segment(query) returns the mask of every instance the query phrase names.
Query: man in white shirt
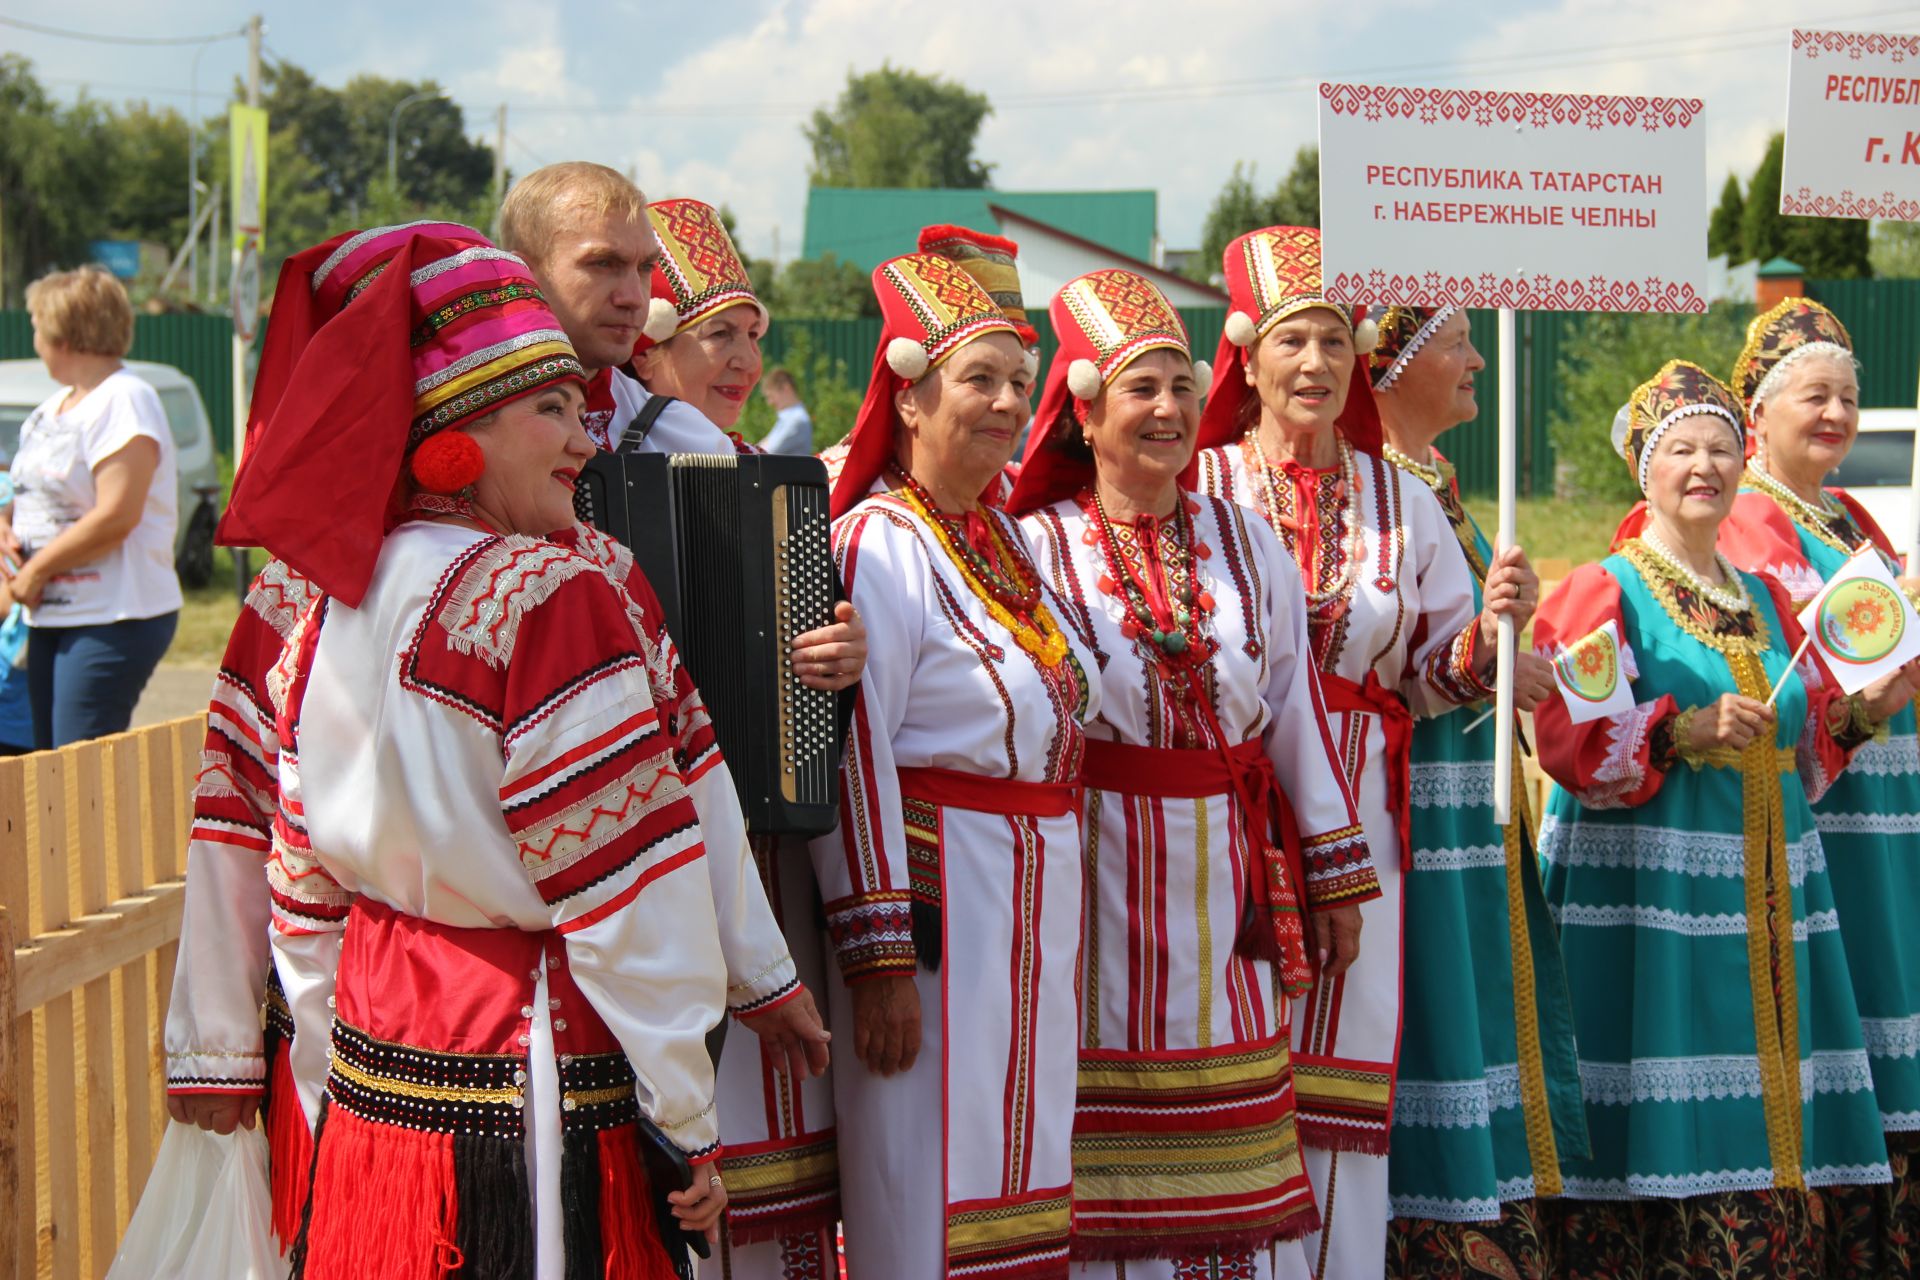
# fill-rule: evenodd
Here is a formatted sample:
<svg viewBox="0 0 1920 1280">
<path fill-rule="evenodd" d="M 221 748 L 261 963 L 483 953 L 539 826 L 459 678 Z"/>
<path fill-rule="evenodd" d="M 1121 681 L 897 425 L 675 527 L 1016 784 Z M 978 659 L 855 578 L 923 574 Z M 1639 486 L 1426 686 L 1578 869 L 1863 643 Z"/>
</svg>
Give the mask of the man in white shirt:
<svg viewBox="0 0 1920 1280">
<path fill-rule="evenodd" d="M 775 368 L 767 373 L 762 384 L 762 395 L 776 412 L 776 421 L 759 444 L 765 452 L 779 454 L 811 454 L 813 450 L 813 424 L 806 406 L 802 403 L 793 376 L 783 368 Z"/>
</svg>

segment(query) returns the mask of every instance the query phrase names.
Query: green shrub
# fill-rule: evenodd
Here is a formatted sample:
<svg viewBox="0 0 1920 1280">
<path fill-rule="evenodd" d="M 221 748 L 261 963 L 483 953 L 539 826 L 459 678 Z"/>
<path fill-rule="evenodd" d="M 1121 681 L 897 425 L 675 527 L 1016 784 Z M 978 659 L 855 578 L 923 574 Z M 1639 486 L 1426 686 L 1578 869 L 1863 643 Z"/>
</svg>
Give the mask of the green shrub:
<svg viewBox="0 0 1920 1280">
<path fill-rule="evenodd" d="M 1555 375 L 1559 394 L 1548 426 L 1557 461 L 1556 492 L 1566 497 L 1634 501 L 1640 497 L 1635 481 L 1611 445 L 1610 428 L 1616 414 L 1634 390 L 1671 359 L 1689 359 L 1725 380 L 1741 346 L 1754 309 L 1750 304 L 1716 303 L 1705 315 L 1651 315 L 1600 313 L 1585 316 L 1565 343 Z"/>
</svg>

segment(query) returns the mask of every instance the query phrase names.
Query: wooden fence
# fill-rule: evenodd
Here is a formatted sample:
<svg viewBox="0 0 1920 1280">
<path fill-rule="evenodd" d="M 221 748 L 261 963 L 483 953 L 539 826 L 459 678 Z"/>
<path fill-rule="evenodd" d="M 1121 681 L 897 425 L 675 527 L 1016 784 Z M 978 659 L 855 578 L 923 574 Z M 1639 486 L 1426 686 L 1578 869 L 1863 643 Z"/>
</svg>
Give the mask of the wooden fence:
<svg viewBox="0 0 1920 1280">
<path fill-rule="evenodd" d="M 0 760 L 0 1279 L 103 1277 L 144 1185 L 166 1119 L 162 1034 L 180 926 L 190 798 L 204 732 L 204 716 L 194 716 L 61 750 Z"/>
</svg>

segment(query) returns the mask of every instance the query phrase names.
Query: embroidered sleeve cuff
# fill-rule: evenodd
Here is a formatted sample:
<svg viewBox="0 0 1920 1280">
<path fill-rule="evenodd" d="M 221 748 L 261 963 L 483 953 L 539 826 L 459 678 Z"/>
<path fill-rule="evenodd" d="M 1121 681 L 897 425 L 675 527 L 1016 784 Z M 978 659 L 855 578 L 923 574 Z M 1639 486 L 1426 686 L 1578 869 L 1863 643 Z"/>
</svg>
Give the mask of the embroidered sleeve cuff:
<svg viewBox="0 0 1920 1280">
<path fill-rule="evenodd" d="M 257 1094 L 264 1091 L 266 1072 L 265 1057 L 260 1053 L 202 1050 L 197 1052 L 171 1053 L 167 1055 L 167 1092 L 180 1094 L 209 1093 Z"/>
<path fill-rule="evenodd" d="M 755 977 L 730 985 L 727 994 L 727 1008 L 737 1016 L 762 1012 L 790 998 L 799 988 L 796 965 L 790 954 L 783 954 L 778 960 Z"/>
<path fill-rule="evenodd" d="M 1478 702 L 1494 695 L 1495 689 L 1480 680 L 1475 671 L 1478 655 L 1479 618 L 1470 620 L 1448 645 L 1435 651 L 1428 660 L 1427 680 L 1446 701 L 1461 705 Z"/>
<path fill-rule="evenodd" d="M 1304 840 L 1302 853 L 1306 882 L 1304 891 L 1309 910 L 1322 910 L 1360 903 L 1380 896 L 1381 889 L 1362 826 L 1354 826 Z"/>
<path fill-rule="evenodd" d="M 827 903 L 824 908 L 828 930 L 843 977 L 850 983 L 887 974 L 914 974 L 917 964 L 913 936 L 910 893 L 903 890 L 854 895 Z"/>
</svg>

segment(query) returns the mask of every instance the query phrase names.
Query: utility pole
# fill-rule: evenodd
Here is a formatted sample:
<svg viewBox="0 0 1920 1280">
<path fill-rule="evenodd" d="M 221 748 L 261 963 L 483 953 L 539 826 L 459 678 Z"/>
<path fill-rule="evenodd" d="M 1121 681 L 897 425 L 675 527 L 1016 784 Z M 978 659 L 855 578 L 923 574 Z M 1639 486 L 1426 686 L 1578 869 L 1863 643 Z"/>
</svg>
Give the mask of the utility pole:
<svg viewBox="0 0 1920 1280">
<path fill-rule="evenodd" d="M 504 200 L 506 128 L 507 120 L 507 104 L 503 102 L 498 106 L 496 118 L 496 134 L 494 147 L 493 190 L 494 212 L 490 232 L 497 241 L 499 233 L 499 211 Z"/>
<path fill-rule="evenodd" d="M 241 463 L 248 409 L 246 370 L 247 345 L 236 325 L 231 347 L 232 415 L 232 457 L 236 473 Z M 247 105 L 256 108 L 260 105 L 262 72 L 261 59 L 262 17 L 257 12 L 249 19 L 247 30 L 249 51 Z M 235 549 L 236 589 L 243 599 L 251 576 L 246 548 Z M 231 252 L 232 276 L 238 276 L 242 251 L 238 243 L 240 227 L 236 224 Z M 240 222 L 237 211 L 234 222 Z M 264 190 L 260 200 L 264 206 Z"/>
</svg>

